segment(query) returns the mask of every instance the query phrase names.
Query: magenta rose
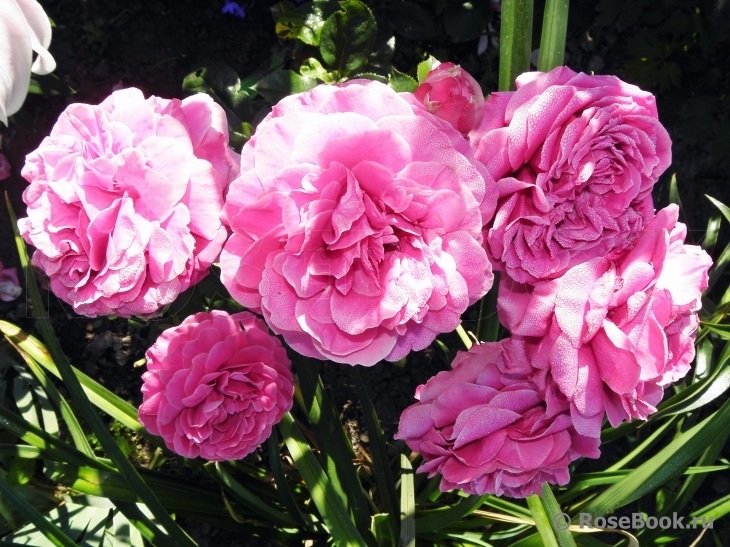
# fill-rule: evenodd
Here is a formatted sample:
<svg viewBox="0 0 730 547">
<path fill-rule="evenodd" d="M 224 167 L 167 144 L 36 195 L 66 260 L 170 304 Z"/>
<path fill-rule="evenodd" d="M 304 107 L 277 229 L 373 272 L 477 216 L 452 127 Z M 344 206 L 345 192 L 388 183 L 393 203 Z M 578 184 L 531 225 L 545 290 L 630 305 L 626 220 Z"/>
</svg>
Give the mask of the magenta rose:
<svg viewBox="0 0 730 547">
<path fill-rule="evenodd" d="M 11 301 L 19 297 L 22 291 L 21 287 L 19 285 L 19 281 L 16 268 L 4 268 L 3 262 L 0 262 L 0 300 L 5 301 Z"/>
<path fill-rule="evenodd" d="M 147 352 L 147 372 L 143 374 L 143 402 L 139 409 L 139 419 L 150 433 L 161 436 L 169 449 L 187 458 L 201 457 L 210 461 L 236 460 L 245 457 L 270 436 L 273 427 L 292 406 L 294 389 L 290 362 L 280 341 L 269 333 L 265 323 L 248 311 L 232 315 L 215 310 L 209 313 L 201 312 L 187 318 L 179 326 L 167 329 Z"/>
<path fill-rule="evenodd" d="M 220 221 L 224 193 L 231 178 L 238 173 L 237 155 L 229 149 L 225 111 L 202 93 L 182 100 L 143 96 L 142 92 L 133 88 L 115 92 L 98 106 L 72 104 L 63 112 L 47 138 L 28 156 L 22 174 L 31 184 L 23 193 L 29 215 L 17 223 L 25 240 L 36 247 L 32 262 L 48 274 L 52 291 L 78 313 L 90 317 L 113 314 L 125 317 L 153 314 L 207 274 L 209 267 L 218 257 L 227 233 Z"/>
<path fill-rule="evenodd" d="M 459 352 L 452 364 L 452 370 L 439 373 L 417 389 L 416 396 L 419 402 L 407 408 L 402 414 L 396 439 L 404 439 L 409 447 L 423 456 L 425 462 L 416 472 L 427 472 L 430 478 L 442 474 L 440 488 L 443 492 L 457 487 L 470 494 L 506 495 L 521 498 L 540 492 L 543 483 L 564 485 L 569 481 L 568 464 L 581 456 L 598 458 L 600 438 L 579 435 L 572 425 L 565 396 L 542 391 L 530 378 L 536 372 L 525 355 L 522 343 L 507 339 L 497 343 L 487 343 L 473 346 L 469 352 Z"/>
<path fill-rule="evenodd" d="M 467 140 L 429 112 L 408 93 L 399 94 L 377 81 L 357 80 L 336 86 L 322 86 L 281 100 L 242 150 L 241 175 L 230 184 L 224 217 L 233 232 L 221 255 L 221 279 L 234 298 L 250 309 L 261 312 L 273 331 L 283 335 L 289 345 L 302 355 L 349 364 L 372 365 L 383 359 L 394 361 L 428 346 L 438 334 L 458 327 L 461 314 L 491 287 L 493 275 L 481 242 L 481 223 L 493 213 L 497 192 L 482 167 L 473 161 Z"/>
<path fill-rule="evenodd" d="M 658 120 L 654 96 L 613 76 L 592 76 L 576 73 L 565 67 L 558 67 L 547 73 L 525 73 L 517 79 L 517 92 L 493 93 L 486 102 L 481 125 L 469 135 L 476 158 L 483 163 L 497 182 L 499 201 L 494 220 L 485 226 L 487 250 L 497 269 L 504 270 L 520 284 L 558 277 L 571 267 L 596 257 L 610 256 L 627 248 L 653 215 L 652 187 L 671 162 L 670 138 Z"/>
<path fill-rule="evenodd" d="M 700 247 L 684 245 L 686 226 L 677 222 L 678 206 L 672 205 L 658 212 L 634 242 L 633 248 L 614 258 L 596 258 L 571 268 L 561 278 L 539 282 L 534 285 L 519 285 L 508 279 L 500 283 L 498 305 L 500 320 L 513 334 L 529 338 L 532 363 L 549 375 L 546 385 L 553 381 L 571 403 L 571 413 L 576 429 L 584 434 L 597 435 L 605 412 L 614 427 L 631 418 L 645 419 L 654 412 L 665 387 L 685 376 L 695 355 L 694 342 L 702 293 L 707 287 L 711 259 Z"/>
<path fill-rule="evenodd" d="M 465 136 L 477 126 L 481 120 L 484 107 L 484 98 L 480 85 L 469 73 L 453 63 L 442 63 L 429 72 L 427 76 L 414 92 L 415 97 L 431 112 L 451 125 Z"/>
</svg>

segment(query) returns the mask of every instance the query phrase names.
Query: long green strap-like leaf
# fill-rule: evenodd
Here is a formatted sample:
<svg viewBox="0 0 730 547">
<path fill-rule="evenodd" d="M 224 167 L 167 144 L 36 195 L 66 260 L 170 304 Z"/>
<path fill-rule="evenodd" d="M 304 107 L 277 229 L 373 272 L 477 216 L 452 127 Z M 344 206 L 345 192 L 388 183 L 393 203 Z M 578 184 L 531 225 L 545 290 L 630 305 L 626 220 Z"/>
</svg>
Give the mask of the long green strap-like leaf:
<svg viewBox="0 0 730 547">
<path fill-rule="evenodd" d="M 535 494 L 530 496 L 526 500 L 539 534 L 543 541 L 543 545 L 546 547 L 558 547 L 558 542 L 553 531 L 550 518 L 546 511 L 542 501 L 538 495 Z"/>
<path fill-rule="evenodd" d="M 433 532 L 438 531 L 458 521 L 467 516 L 480 507 L 488 495 L 480 496 L 472 495 L 462 499 L 453 506 L 443 507 L 434 510 L 422 511 L 417 514 L 416 523 L 416 529 L 418 534 Z"/>
<path fill-rule="evenodd" d="M 500 52 L 499 73 L 499 91 L 515 90 L 515 78 L 522 73 L 530 70 L 530 59 L 532 44 L 533 0 L 503 0 L 501 12 Z"/>
<path fill-rule="evenodd" d="M 561 526 L 556 525 L 560 523 L 556 518 L 562 511 L 548 483 L 544 483 L 542 488 L 541 497 L 542 504 L 549 519 L 550 525 L 560 547 L 576 547 L 576 544 L 570 531 L 565 529 Z"/>
<path fill-rule="evenodd" d="M 389 516 L 395 530 L 397 530 L 397 499 L 395 483 L 388 456 L 387 445 L 380 424 L 364 383 L 359 373 L 358 367 L 351 367 L 351 373 L 362 408 L 365 423 L 370 439 L 370 450 L 373 461 L 373 468 L 385 511 Z"/>
<path fill-rule="evenodd" d="M 30 522 L 50 541 L 55 545 L 59 547 L 77 547 L 75 542 L 56 526 L 47 520 L 28 502 L 11 488 L 2 477 L 0 479 L 0 494 L 8 501 Z"/>
<path fill-rule="evenodd" d="M 26 274 L 27 287 L 36 316 L 38 327 L 55 364 L 58 368 L 65 386 L 79 411 L 96 436 L 105 452 L 127 482 L 131 489 L 135 491 L 172 538 L 181 547 L 197 547 L 196 543 L 186 534 L 167 512 L 151 490 L 142 479 L 117 444 L 109 431 L 93 407 L 81 386 L 53 331 L 49 321 L 29 262 L 25 244 L 17 230 L 17 220 L 6 193 L 6 202 L 15 234 L 21 264 Z"/>
<path fill-rule="evenodd" d="M 728 398 L 721 408 L 700 423 L 683 433 L 657 454 L 632 472 L 623 479 L 606 490 L 582 510 L 595 516 L 603 516 L 645 495 L 680 473 L 696 459 L 719 437 L 726 435 L 730 427 L 730 400 Z"/>
<path fill-rule="evenodd" d="M 333 486 L 347 507 L 361 535 L 371 547 L 375 547 L 375 539 L 370 529 L 371 519 L 371 511 L 353 460 L 355 456 L 353 448 L 340 420 L 337 412 L 313 363 L 307 358 L 294 356 L 294 364 L 306 408 L 310 425 L 324 459 L 326 473 Z"/>
<path fill-rule="evenodd" d="M 564 59 L 566 40 L 568 17 L 569 0 L 547 0 L 543 21 L 538 64 L 538 71 L 547 72 L 554 68 L 564 64 Z"/>
<path fill-rule="evenodd" d="M 413 470 L 411 464 L 406 455 L 401 454 L 400 460 L 401 468 L 401 473 L 400 486 L 401 490 L 399 547 L 415 547 L 416 530 L 415 519 L 415 496 L 414 489 Z"/>
<path fill-rule="evenodd" d="M 343 547 L 367 547 L 366 543 L 351 519 L 347 510 L 305 439 L 301 431 L 296 425 L 291 415 L 286 413 L 278 425 L 279 429 L 293 459 L 307 486 L 313 501 L 329 530 L 335 545 Z"/>
</svg>

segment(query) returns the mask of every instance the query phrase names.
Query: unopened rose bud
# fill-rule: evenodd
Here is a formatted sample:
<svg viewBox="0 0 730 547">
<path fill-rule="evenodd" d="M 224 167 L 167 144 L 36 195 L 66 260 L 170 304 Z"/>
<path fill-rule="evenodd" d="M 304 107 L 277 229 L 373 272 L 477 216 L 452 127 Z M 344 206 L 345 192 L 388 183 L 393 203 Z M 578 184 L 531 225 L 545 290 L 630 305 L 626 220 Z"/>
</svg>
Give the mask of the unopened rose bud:
<svg viewBox="0 0 730 547">
<path fill-rule="evenodd" d="M 441 64 L 429 72 L 422 84 L 415 90 L 414 95 L 431 112 L 449 123 L 463 134 L 468 134 L 481 120 L 484 104 L 484 99 L 482 91 L 477 81 L 467 72 L 459 66 L 449 62 Z"/>
</svg>

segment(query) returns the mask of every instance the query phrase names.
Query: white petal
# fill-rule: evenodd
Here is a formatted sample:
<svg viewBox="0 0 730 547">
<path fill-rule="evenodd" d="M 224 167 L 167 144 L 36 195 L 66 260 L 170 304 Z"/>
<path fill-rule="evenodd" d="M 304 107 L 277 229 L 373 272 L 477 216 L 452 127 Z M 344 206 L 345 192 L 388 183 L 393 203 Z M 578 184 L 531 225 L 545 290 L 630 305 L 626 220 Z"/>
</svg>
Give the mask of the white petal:
<svg viewBox="0 0 730 547">
<path fill-rule="evenodd" d="M 28 31 L 28 25 L 23 13 L 15 0 L 0 0 L 0 120 L 7 125 L 7 116 L 12 115 L 21 107 L 28 89 L 32 56 L 31 37 Z"/>
</svg>

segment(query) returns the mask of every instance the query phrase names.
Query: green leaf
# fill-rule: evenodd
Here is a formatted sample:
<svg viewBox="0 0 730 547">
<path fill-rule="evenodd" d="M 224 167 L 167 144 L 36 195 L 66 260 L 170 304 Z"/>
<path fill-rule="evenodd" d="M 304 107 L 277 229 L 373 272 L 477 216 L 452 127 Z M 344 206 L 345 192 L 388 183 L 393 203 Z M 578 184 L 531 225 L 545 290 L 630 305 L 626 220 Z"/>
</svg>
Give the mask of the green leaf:
<svg viewBox="0 0 730 547">
<path fill-rule="evenodd" d="M 489 3 L 481 0 L 458 0 L 449 3 L 448 7 L 443 14 L 443 22 L 447 34 L 455 44 L 479 38 L 486 26 L 490 15 L 489 8 Z M 504 13 L 504 7 L 501 12 Z"/>
<path fill-rule="evenodd" d="M 406 74 L 400 72 L 396 69 L 392 68 L 388 79 L 388 83 L 391 88 L 397 92 L 413 92 L 418 86 L 418 82 L 414 79 Z"/>
<path fill-rule="evenodd" d="M 539 534 L 545 547 L 558 547 L 558 543 L 553 530 L 550 516 L 546 511 L 540 497 L 536 494 L 528 496 L 526 500 Z"/>
<path fill-rule="evenodd" d="M 303 512 L 298 505 L 287 481 L 281 460 L 277 430 L 273 429 L 268 441 L 268 445 L 269 459 L 278 493 L 289 514 L 305 529 L 312 529 L 314 524 L 310 515 Z"/>
<path fill-rule="evenodd" d="M 569 9 L 569 0 L 547 0 L 544 14 L 538 64 L 538 71 L 547 72 L 555 68 L 564 64 L 564 59 Z"/>
<path fill-rule="evenodd" d="M 385 13 L 392 27 L 396 33 L 410 40 L 418 41 L 432 39 L 436 34 L 436 27 L 430 14 L 424 9 L 416 3 L 407 0 L 403 2 L 395 3 L 384 6 Z"/>
<path fill-rule="evenodd" d="M 336 82 L 336 76 L 326 70 L 316 58 L 309 58 L 302 62 L 300 69 L 300 75 L 307 77 L 316 78 L 325 83 L 331 84 Z"/>
<path fill-rule="evenodd" d="M 603 516 L 642 497 L 682 472 L 684 468 L 699 457 L 713 441 L 730 430 L 730 399 L 728 399 L 720 409 L 698 424 L 683 433 L 653 457 L 594 499 L 582 510 L 595 516 Z"/>
<path fill-rule="evenodd" d="M 348 547 L 352 546 L 367 547 L 366 543 L 351 519 L 344 505 L 318 461 L 290 414 L 286 413 L 277 426 L 282 435 L 292 457 L 306 484 L 314 503 L 326 524 L 335 544 L 339 546 Z"/>
<path fill-rule="evenodd" d="M 325 63 L 333 67 L 341 74 L 346 71 L 353 71 L 360 67 L 367 59 L 370 53 L 376 37 L 377 28 L 375 20 L 369 8 L 359 0 L 343 0 L 340 4 L 342 10 L 334 13 L 326 20 L 321 32 L 320 47 L 320 52 Z"/>
<path fill-rule="evenodd" d="M 401 468 L 400 481 L 400 488 L 401 492 L 400 503 L 400 524 L 399 547 L 415 547 L 416 528 L 415 519 L 415 501 L 413 471 L 410 461 L 406 455 L 401 454 L 400 459 Z"/>
<path fill-rule="evenodd" d="M 371 510 L 353 462 L 355 453 L 339 418 L 339 414 L 329 397 L 315 367 L 310 360 L 297 355 L 293 359 L 310 425 L 324 459 L 326 472 L 332 485 L 351 514 L 359 532 L 365 539 L 375 541 L 370 532 L 371 520 Z"/>
<path fill-rule="evenodd" d="M 233 114 L 236 119 L 228 121 L 240 123 L 241 119 L 249 116 L 249 101 L 256 93 L 252 87 L 253 81 L 249 80 L 243 81 L 235 70 L 227 64 L 220 62 L 213 62 L 198 68 L 186 76 L 183 81 L 183 90 L 189 93 L 205 93 L 210 95 L 229 113 Z"/>
<path fill-rule="evenodd" d="M 499 74 L 499 91 L 515 90 L 515 77 L 530 69 L 530 59 L 532 44 L 533 0 L 503 0 L 501 14 L 500 51 Z"/>
<path fill-rule="evenodd" d="M 397 535 L 392 527 L 391 519 L 391 515 L 386 513 L 381 513 L 379 514 L 373 515 L 371 528 L 378 545 L 382 547 L 397 547 Z"/>
<path fill-rule="evenodd" d="M 160 503 L 116 444 L 111 434 L 97 413 L 84 392 L 53 331 L 44 308 L 42 299 L 29 263 L 25 243 L 17 231 L 17 219 L 6 194 L 6 202 L 13 227 L 21 264 L 25 271 L 27 286 L 36 315 L 38 327 L 43 336 L 54 362 L 58 368 L 65 386 L 69 392 L 76 407 L 99 441 L 103 448 L 132 490 L 136 492 L 168 532 L 172 539 L 182 547 L 197 547 L 197 545 L 175 522 Z"/>
<path fill-rule="evenodd" d="M 75 542 L 56 526 L 44 518 L 33 506 L 10 487 L 4 479 L 0 477 L 0 495 L 16 508 L 26 520 L 27 520 L 38 530 L 54 545 L 58 547 L 77 547 Z"/>
<path fill-rule="evenodd" d="M 360 400 L 365 424 L 370 440 L 370 449 L 376 481 L 379 489 L 385 512 L 390 515 L 392 528 L 398 531 L 397 511 L 398 507 L 395 482 L 390 465 L 387 446 L 381 426 L 372 403 L 368 394 L 367 389 L 359 373 L 358 367 L 350 367 L 351 373 L 358 396 Z"/>
<path fill-rule="evenodd" d="M 289 2 L 279 2 L 271 11 L 275 13 L 280 13 L 279 17 L 275 17 L 275 31 L 278 37 L 284 39 L 297 39 L 308 45 L 316 47 L 320 44 L 320 34 L 326 18 L 325 13 L 322 8 L 323 3 L 307 2 L 294 9 L 284 9 Z"/>
<path fill-rule="evenodd" d="M 427 59 L 418 64 L 417 68 L 417 72 L 418 82 L 421 83 L 425 80 L 429 72 L 437 67 L 441 64 L 435 57 L 430 55 Z"/>
<path fill-rule="evenodd" d="M 254 86 L 257 91 L 270 103 L 275 103 L 287 96 L 309 90 L 317 85 L 317 80 L 313 77 L 300 75 L 291 70 L 276 70 L 257 82 Z"/>
<path fill-rule="evenodd" d="M 213 477 L 233 493 L 238 500 L 255 512 L 279 526 L 285 527 L 295 525 L 294 521 L 290 516 L 285 514 L 266 503 L 233 478 L 226 466 L 223 462 L 212 462 L 206 466 Z"/>
<path fill-rule="evenodd" d="M 684 211 L 682 203 L 679 194 L 676 176 L 676 174 L 672 174 L 670 181 L 669 188 L 669 203 L 675 204 L 679 206 L 680 210 Z"/>
<path fill-rule="evenodd" d="M 706 232 L 701 244 L 703 248 L 708 254 L 712 254 L 718 238 L 721 224 L 721 220 L 719 216 L 712 216 L 708 221 Z"/>
<path fill-rule="evenodd" d="M 33 478 L 36 463 L 34 459 L 27 459 L 16 457 L 11 461 L 6 479 L 9 485 L 13 487 L 26 484 Z"/>
<path fill-rule="evenodd" d="M 479 507 L 489 495 L 481 496 L 472 495 L 463 498 L 453 506 L 447 506 L 432 510 L 423 511 L 419 511 L 416 516 L 416 528 L 418 535 L 431 532 L 435 532 L 447 527 L 467 516 Z"/>
<path fill-rule="evenodd" d="M 68 85 L 55 74 L 38 75 L 34 74 L 30 80 L 28 94 L 39 94 L 45 97 L 54 96 L 69 96 L 73 95 L 77 92 Z"/>
<path fill-rule="evenodd" d="M 541 497 L 541 501 L 550 526 L 555 537 L 560 547 L 577 547 L 570 531 L 556 525 L 558 521 L 555 516 L 561 513 L 561 509 L 548 483 L 544 483 L 542 488 Z M 529 498 L 528 503 L 529 506 Z"/>
</svg>

